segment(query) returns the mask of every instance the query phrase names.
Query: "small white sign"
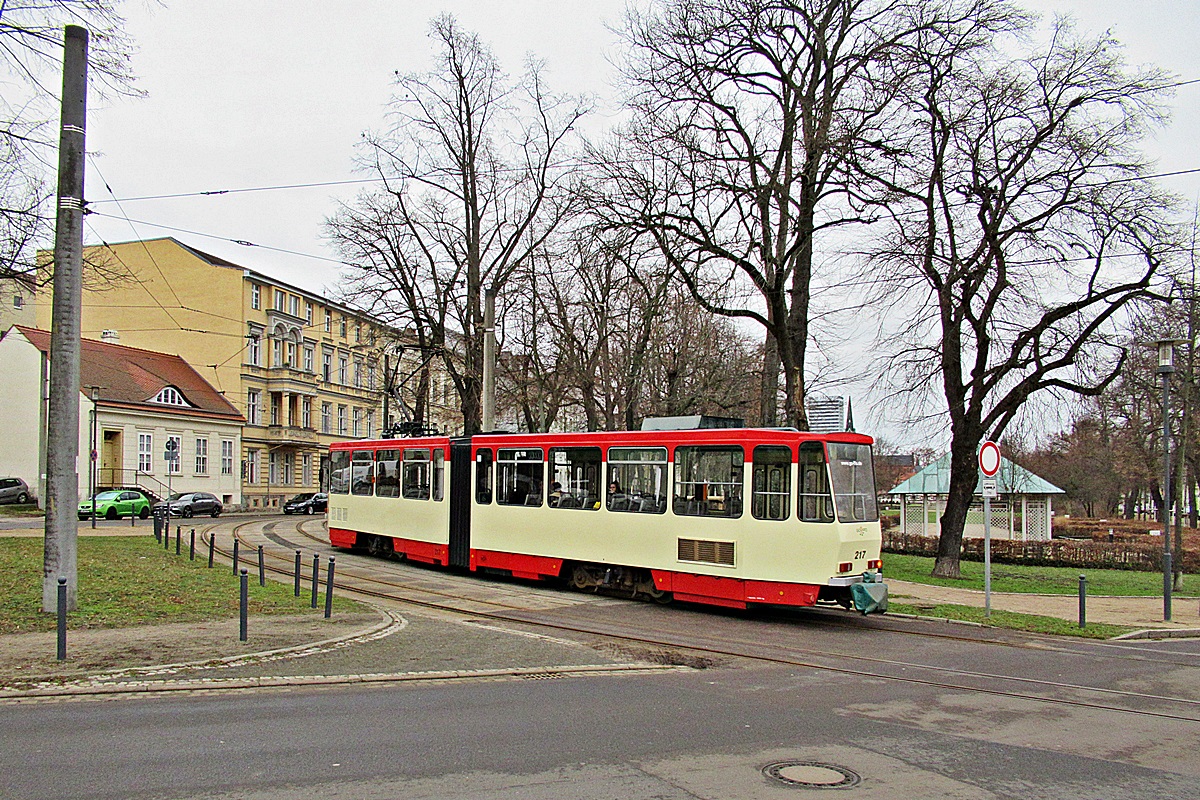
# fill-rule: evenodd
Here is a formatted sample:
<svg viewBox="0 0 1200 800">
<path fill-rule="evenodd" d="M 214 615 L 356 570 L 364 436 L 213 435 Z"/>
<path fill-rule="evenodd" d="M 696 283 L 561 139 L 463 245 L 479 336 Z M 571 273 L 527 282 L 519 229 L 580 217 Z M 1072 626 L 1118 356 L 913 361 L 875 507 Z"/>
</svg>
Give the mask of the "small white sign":
<svg viewBox="0 0 1200 800">
<path fill-rule="evenodd" d="M 982 484 L 982 497 L 990 499 L 994 499 L 998 497 L 997 481 L 994 479 L 983 479 Z"/>
</svg>

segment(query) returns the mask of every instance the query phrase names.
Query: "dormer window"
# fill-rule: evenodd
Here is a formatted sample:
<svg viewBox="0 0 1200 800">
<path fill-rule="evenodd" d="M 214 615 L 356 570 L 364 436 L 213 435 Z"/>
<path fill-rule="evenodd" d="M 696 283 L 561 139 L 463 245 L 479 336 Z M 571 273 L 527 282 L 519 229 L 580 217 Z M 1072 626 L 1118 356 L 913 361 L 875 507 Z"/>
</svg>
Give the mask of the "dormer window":
<svg viewBox="0 0 1200 800">
<path fill-rule="evenodd" d="M 184 407 L 191 407 L 191 404 L 187 402 L 179 391 L 175 387 L 166 386 L 150 401 L 156 403 Z"/>
</svg>

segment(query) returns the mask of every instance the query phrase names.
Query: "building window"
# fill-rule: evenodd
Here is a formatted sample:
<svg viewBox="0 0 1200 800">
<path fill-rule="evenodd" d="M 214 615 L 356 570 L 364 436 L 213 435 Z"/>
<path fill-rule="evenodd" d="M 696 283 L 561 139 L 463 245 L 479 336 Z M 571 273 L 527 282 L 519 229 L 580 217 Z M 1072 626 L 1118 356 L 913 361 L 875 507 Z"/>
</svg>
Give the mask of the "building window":
<svg viewBox="0 0 1200 800">
<path fill-rule="evenodd" d="M 190 407 L 190 404 L 186 401 L 178 390 L 173 387 L 168 386 L 163 388 L 151 401 L 156 403 L 170 405 L 186 407 Z"/>
<path fill-rule="evenodd" d="M 282 393 L 270 393 L 270 425 L 276 426 L 281 424 L 280 420 L 282 401 Z"/>
<path fill-rule="evenodd" d="M 259 285 L 252 283 L 251 286 L 251 308 L 258 311 L 261 307 L 261 289 Z"/>
<path fill-rule="evenodd" d="M 312 303 L 306 302 L 305 305 L 305 310 L 306 314 L 305 316 L 307 324 L 310 326 L 313 324 L 314 314 L 314 309 Z"/>
<path fill-rule="evenodd" d="M 290 314 L 295 317 L 299 317 L 299 297 L 294 295 L 290 297 Z"/>
<path fill-rule="evenodd" d="M 247 424 L 256 425 L 260 425 L 260 406 L 261 394 L 260 390 L 248 390 L 247 395 Z"/>
<path fill-rule="evenodd" d="M 374 362 L 370 362 L 367 367 L 368 381 L 368 387 L 371 391 L 376 389 L 376 370 Z"/>
<path fill-rule="evenodd" d="M 18 294 L 13 296 L 13 306 L 15 309 L 19 309 L 23 308 L 24 304 L 24 299 L 22 295 Z"/>
<path fill-rule="evenodd" d="M 152 473 L 153 435 L 148 433 L 138 433 L 138 471 L 141 473 Z"/>
<path fill-rule="evenodd" d="M 347 320 L 344 315 L 340 320 L 340 335 L 342 339 L 346 338 L 347 334 Z"/>
<path fill-rule="evenodd" d="M 293 468 L 294 466 L 292 453 L 282 453 L 280 456 L 281 476 L 281 485 L 290 486 L 294 484 Z"/>
<path fill-rule="evenodd" d="M 324 325 L 324 329 L 326 333 L 330 333 L 332 329 L 332 315 L 330 311 L 326 308 L 324 317 L 325 319 Z"/>
<path fill-rule="evenodd" d="M 197 475 L 206 475 L 208 472 L 208 438 L 197 437 L 195 441 L 195 471 Z"/>
<path fill-rule="evenodd" d="M 314 368 L 314 351 L 312 347 L 305 347 L 303 353 L 303 368 L 305 372 L 311 374 Z"/>
<path fill-rule="evenodd" d="M 278 485 L 279 481 L 279 456 L 277 452 L 271 451 L 268 455 L 268 477 L 270 485 Z"/>
<path fill-rule="evenodd" d="M 339 363 L 338 382 L 342 385 L 347 385 L 348 381 L 348 361 L 347 357 L 343 355 L 339 355 Z"/>
<path fill-rule="evenodd" d="M 233 475 L 234 450 L 234 442 L 231 440 L 222 440 L 221 447 L 221 475 Z"/>
<path fill-rule="evenodd" d="M 246 472 L 246 482 L 253 485 L 259 483 L 260 451 L 256 449 L 250 449 L 247 451 Z"/>
<path fill-rule="evenodd" d="M 303 397 L 301 401 L 302 417 L 302 427 L 306 429 L 311 429 L 312 404 L 311 398 Z"/>
<path fill-rule="evenodd" d="M 331 433 L 332 419 L 332 408 L 331 404 L 327 402 L 323 402 L 321 406 L 321 432 L 327 434 Z"/>
<path fill-rule="evenodd" d="M 331 382 L 332 376 L 332 354 L 328 352 L 323 352 L 323 379 L 326 383 Z"/>
<path fill-rule="evenodd" d="M 274 304 L 275 310 L 282 312 L 285 310 L 285 301 L 286 293 L 277 288 L 274 292 Z"/>
<path fill-rule="evenodd" d="M 366 416 L 366 438 L 373 438 L 374 433 L 373 428 L 373 411 L 368 410 Z"/>
<path fill-rule="evenodd" d="M 355 342 L 357 343 L 361 342 L 362 327 L 360 323 L 356 323 L 355 330 Z"/>
<path fill-rule="evenodd" d="M 357 407 L 353 408 L 353 437 L 362 437 L 362 409 Z"/>
<path fill-rule="evenodd" d="M 363 375 L 363 363 L 356 360 L 354 364 L 354 384 L 355 388 L 362 388 L 363 383 L 362 379 Z"/>
<path fill-rule="evenodd" d="M 174 453 L 176 457 L 168 462 L 168 474 L 181 474 L 182 453 L 181 446 L 182 436 L 170 435 L 165 438 L 167 438 L 167 450 Z M 173 441 L 174 447 L 171 446 Z"/>
<path fill-rule="evenodd" d="M 273 344 L 272 351 L 273 357 L 272 366 L 277 367 L 281 366 L 283 362 L 282 340 L 275 338 L 271 340 Z"/>
<path fill-rule="evenodd" d="M 337 415 L 338 418 L 337 423 L 337 433 L 340 435 L 345 436 L 347 432 L 347 406 L 339 404 Z"/>
<path fill-rule="evenodd" d="M 305 486 L 311 486 L 313 482 L 312 463 L 312 455 L 307 453 L 302 455 L 302 484 Z"/>
<path fill-rule="evenodd" d="M 261 366 L 261 340 L 259 336 L 255 334 L 249 337 L 249 345 L 248 350 L 249 354 L 248 359 L 249 364 L 256 366 Z"/>
<path fill-rule="evenodd" d="M 294 368 L 296 364 L 296 346 L 294 342 L 288 341 L 286 344 L 286 365 L 289 367 Z"/>
</svg>

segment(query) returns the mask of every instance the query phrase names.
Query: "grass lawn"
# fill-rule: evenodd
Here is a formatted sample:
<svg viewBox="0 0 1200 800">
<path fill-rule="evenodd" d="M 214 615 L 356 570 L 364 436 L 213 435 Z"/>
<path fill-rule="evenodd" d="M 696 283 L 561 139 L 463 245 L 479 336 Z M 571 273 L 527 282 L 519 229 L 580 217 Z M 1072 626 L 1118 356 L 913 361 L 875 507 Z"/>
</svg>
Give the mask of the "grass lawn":
<svg viewBox="0 0 1200 800">
<path fill-rule="evenodd" d="M 1132 627 L 1089 622 L 1085 628 L 1079 628 L 1077 623 L 1053 617 L 1001 611 L 993 609 L 990 617 L 985 616 L 985 608 L 950 604 L 942 604 L 931 607 L 923 605 L 917 606 L 893 600 L 889 604 L 889 613 L 904 613 L 922 616 L 974 622 L 1000 628 L 1045 634 L 1107 639 L 1132 631 Z"/>
<path fill-rule="evenodd" d="M 117 628 L 139 625 L 235 618 L 239 615 L 239 581 L 228 565 L 218 565 L 210 570 L 198 552 L 196 562 L 157 545 L 150 535 L 122 537 L 79 537 L 78 542 L 78 610 L 68 615 L 69 628 Z M 0 634 L 55 630 L 56 616 L 40 611 L 43 568 L 43 541 L 38 538 L 0 538 Z M 323 613 L 324 593 L 319 594 L 317 612 L 310 609 L 311 593 L 303 590 L 300 598 L 293 597 L 293 587 L 269 580 L 260 588 L 253 568 L 249 584 L 249 614 L 256 615 Z M 352 612 L 364 609 L 359 603 L 334 595 L 334 609 Z"/>
<path fill-rule="evenodd" d="M 0 517 L 17 518 L 22 518 L 26 517 L 35 518 L 40 518 L 44 517 L 44 512 L 35 504 L 0 504 Z"/>
<path fill-rule="evenodd" d="M 1163 594 L 1163 578 L 1161 573 L 1124 570 L 1033 566 L 993 563 L 991 585 L 992 591 L 1001 592 L 1073 595 L 1078 593 L 1079 574 L 1086 574 L 1088 595 L 1135 596 L 1153 596 Z M 962 578 L 958 580 L 931 577 L 934 559 L 930 557 L 885 553 L 883 557 L 885 578 L 935 585 L 983 590 L 984 566 L 982 562 L 960 561 Z M 1184 594 L 1193 593 L 1200 584 L 1200 577 L 1184 575 Z"/>
</svg>

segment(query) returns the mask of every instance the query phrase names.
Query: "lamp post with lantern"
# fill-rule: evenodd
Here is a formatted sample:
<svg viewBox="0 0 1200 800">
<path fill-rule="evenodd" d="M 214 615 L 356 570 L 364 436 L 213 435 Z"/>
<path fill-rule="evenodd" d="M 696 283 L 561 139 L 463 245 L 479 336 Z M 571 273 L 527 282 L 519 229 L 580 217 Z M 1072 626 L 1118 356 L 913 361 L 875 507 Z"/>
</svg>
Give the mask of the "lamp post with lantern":
<svg viewBox="0 0 1200 800">
<path fill-rule="evenodd" d="M 1161 339 L 1154 342 L 1158 350 L 1158 364 L 1157 373 L 1162 376 L 1163 408 L 1163 442 L 1164 446 L 1163 467 L 1162 503 L 1163 565 L 1164 586 L 1163 597 L 1163 609 L 1164 621 L 1171 621 L 1172 611 L 1172 557 L 1170 537 L 1170 512 L 1174 494 L 1171 490 L 1169 393 L 1171 374 L 1175 372 L 1174 359 L 1174 348 L 1185 340 L 1177 339 Z"/>
</svg>

